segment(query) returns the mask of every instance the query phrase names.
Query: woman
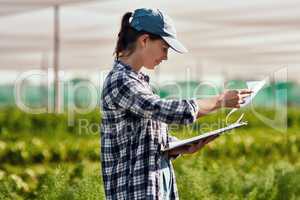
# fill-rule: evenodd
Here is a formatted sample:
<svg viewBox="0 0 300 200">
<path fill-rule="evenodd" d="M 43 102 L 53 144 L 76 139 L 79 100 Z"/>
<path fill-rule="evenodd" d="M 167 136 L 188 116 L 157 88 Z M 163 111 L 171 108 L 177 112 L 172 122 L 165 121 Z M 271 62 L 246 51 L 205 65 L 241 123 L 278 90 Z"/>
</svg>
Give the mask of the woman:
<svg viewBox="0 0 300 200">
<path fill-rule="evenodd" d="M 193 145 L 170 151 L 166 154 L 161 153 L 161 148 L 167 147 L 169 142 L 177 138 L 168 135 L 167 124 L 189 124 L 194 122 L 197 118 L 221 107 L 237 107 L 243 102 L 243 98 L 249 95 L 249 91 L 238 92 L 234 91 L 228 91 L 211 99 L 197 100 L 169 100 L 161 99 L 153 93 L 149 85 L 149 77 L 141 72 L 141 68 L 154 69 L 161 61 L 166 60 L 169 47 L 180 53 L 186 52 L 185 47 L 177 40 L 175 28 L 170 18 L 159 10 L 145 9 L 137 9 L 133 13 L 129 12 L 123 16 L 115 52 L 116 58 L 112 69 L 106 78 L 103 87 L 101 98 L 102 124 L 101 129 L 101 151 L 102 171 L 106 197 L 108 199 L 178 199 L 178 195 L 173 168 L 170 159 L 180 154 L 193 153 L 215 138 Z"/>
</svg>

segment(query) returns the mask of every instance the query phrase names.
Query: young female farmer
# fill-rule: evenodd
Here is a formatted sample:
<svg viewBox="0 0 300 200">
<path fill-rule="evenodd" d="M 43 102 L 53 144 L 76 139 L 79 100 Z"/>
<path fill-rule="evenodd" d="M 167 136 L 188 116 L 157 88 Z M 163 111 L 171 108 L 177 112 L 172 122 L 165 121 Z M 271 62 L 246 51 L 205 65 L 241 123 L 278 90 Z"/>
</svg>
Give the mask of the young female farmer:
<svg viewBox="0 0 300 200">
<path fill-rule="evenodd" d="M 154 69 L 161 61 L 166 60 L 169 47 L 180 53 L 186 52 L 185 47 L 177 40 L 175 29 L 170 18 L 159 10 L 145 9 L 137 9 L 133 13 L 128 12 L 123 16 L 115 52 L 116 58 L 112 69 L 104 82 L 101 99 L 102 122 L 101 129 L 101 150 L 102 172 L 106 198 L 115 200 L 156 199 L 178 199 L 175 176 L 170 158 L 180 154 L 193 153 L 215 138 L 200 143 L 171 151 L 163 154 L 160 149 L 167 146 L 169 142 L 175 139 L 168 134 L 167 124 L 189 124 L 194 122 L 197 118 L 221 107 L 238 107 L 244 100 L 243 98 L 249 95 L 249 91 L 227 91 L 220 95 L 213 98 L 201 100 L 170 100 L 162 99 L 153 93 L 149 85 L 149 77 L 141 72 L 141 68 Z"/>
</svg>

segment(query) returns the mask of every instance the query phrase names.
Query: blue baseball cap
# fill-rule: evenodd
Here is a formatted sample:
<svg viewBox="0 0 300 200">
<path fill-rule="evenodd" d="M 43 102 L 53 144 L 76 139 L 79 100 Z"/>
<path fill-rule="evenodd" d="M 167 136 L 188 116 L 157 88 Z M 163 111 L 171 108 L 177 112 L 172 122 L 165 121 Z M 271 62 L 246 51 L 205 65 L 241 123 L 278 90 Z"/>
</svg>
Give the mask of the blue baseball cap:
<svg viewBox="0 0 300 200">
<path fill-rule="evenodd" d="M 153 9 L 139 8 L 141 9 L 136 9 L 133 14 L 130 22 L 130 26 L 138 31 L 144 31 L 157 35 L 161 36 L 164 41 L 173 49 L 177 52 L 182 53 L 188 52 L 187 51 L 187 49 L 177 40 L 175 27 L 171 18 L 162 12 L 158 9 Z"/>
</svg>

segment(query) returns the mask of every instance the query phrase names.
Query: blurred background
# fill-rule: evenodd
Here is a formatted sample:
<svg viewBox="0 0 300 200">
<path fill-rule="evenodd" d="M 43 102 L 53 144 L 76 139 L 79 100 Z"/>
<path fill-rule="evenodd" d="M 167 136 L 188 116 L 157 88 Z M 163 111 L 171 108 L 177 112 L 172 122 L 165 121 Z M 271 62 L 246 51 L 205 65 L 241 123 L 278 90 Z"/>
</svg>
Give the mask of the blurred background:
<svg viewBox="0 0 300 200">
<path fill-rule="evenodd" d="M 163 98 L 203 98 L 218 94 L 226 89 L 235 89 L 247 87 L 246 81 L 268 80 L 266 86 L 259 92 L 252 105 L 237 113 L 244 112 L 249 125 L 245 128 L 219 139 L 194 156 L 184 156 L 174 161 L 181 199 L 300 199 L 299 125 L 300 121 L 300 83 L 298 78 L 300 74 L 300 1 L 295 0 L 283 1 L 276 0 L 232 1 L 185 1 L 89 0 L 0 0 L 0 199 L 104 199 L 100 162 L 100 132 L 101 111 L 99 107 L 102 82 L 112 66 L 114 49 L 122 15 L 126 12 L 142 7 L 159 8 L 168 14 L 174 21 L 179 39 L 185 44 L 189 53 L 181 55 L 169 50 L 168 61 L 164 62 L 153 71 L 143 70 L 149 76 L 154 91 Z M 171 129 L 171 133 L 182 139 L 213 129 L 223 127 L 228 110 L 220 110 L 188 126 L 177 126 Z"/>
</svg>

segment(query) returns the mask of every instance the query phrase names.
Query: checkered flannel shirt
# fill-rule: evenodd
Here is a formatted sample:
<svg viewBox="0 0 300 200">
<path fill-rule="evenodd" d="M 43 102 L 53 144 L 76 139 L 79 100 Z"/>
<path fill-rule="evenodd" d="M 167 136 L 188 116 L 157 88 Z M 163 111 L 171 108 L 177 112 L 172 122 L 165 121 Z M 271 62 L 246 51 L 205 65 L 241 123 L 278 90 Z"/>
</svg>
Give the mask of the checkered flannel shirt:
<svg viewBox="0 0 300 200">
<path fill-rule="evenodd" d="M 131 67 L 119 61 L 115 61 L 113 68 L 105 79 L 101 96 L 101 110 L 102 114 L 101 131 L 101 152 L 102 174 L 104 183 L 106 199 L 111 200 L 130 200 L 145 199 L 150 200 L 159 199 L 160 193 L 159 183 L 160 179 L 159 166 L 162 154 L 160 150 L 162 146 L 166 147 L 172 138 L 168 133 L 167 124 L 188 124 L 195 121 L 198 108 L 195 100 L 170 100 L 162 99 L 153 93 L 149 84 L 149 77 L 141 72 L 138 73 L 132 70 Z M 173 167 L 172 166 L 173 178 L 173 190 L 172 199 L 178 199 L 178 195 Z"/>
</svg>

